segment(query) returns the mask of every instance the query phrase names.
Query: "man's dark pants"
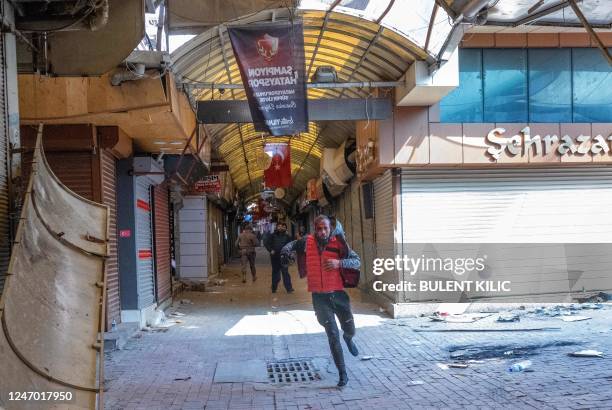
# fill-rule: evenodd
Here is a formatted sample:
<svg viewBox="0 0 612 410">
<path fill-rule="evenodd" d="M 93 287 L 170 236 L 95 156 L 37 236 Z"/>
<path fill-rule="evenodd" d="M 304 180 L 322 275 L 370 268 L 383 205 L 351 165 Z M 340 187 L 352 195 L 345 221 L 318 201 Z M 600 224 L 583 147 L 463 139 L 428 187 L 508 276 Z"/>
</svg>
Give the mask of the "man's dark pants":
<svg viewBox="0 0 612 410">
<path fill-rule="evenodd" d="M 344 337 L 351 338 L 355 335 L 355 326 L 350 304 L 350 300 L 348 294 L 344 291 L 335 291 L 328 293 L 312 293 L 313 306 L 318 321 L 325 329 L 333 358 L 337 368 L 341 372 L 345 371 L 345 364 L 339 334 L 339 330 L 336 323 L 335 316 L 339 319 L 341 327 L 344 333 Z"/>
<path fill-rule="evenodd" d="M 282 276 L 283 284 L 287 292 L 293 290 L 290 276 L 288 270 L 287 266 L 282 266 L 281 261 L 280 255 L 270 255 L 271 259 L 272 269 L 272 291 L 276 292 L 277 288 Z"/>
</svg>

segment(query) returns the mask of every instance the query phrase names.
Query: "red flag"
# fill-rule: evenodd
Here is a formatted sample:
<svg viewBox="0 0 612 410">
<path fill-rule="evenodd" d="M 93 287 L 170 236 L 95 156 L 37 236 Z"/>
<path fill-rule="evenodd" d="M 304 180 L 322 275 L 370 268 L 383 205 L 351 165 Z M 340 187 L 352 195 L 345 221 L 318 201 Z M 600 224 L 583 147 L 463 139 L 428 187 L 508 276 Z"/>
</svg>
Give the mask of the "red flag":
<svg viewBox="0 0 612 410">
<path fill-rule="evenodd" d="M 271 164 L 264 172 L 264 177 L 265 185 L 271 188 L 284 187 L 288 187 L 292 186 L 291 169 L 290 148 L 289 143 L 267 143 L 265 146 L 264 151 L 271 156 Z"/>
</svg>

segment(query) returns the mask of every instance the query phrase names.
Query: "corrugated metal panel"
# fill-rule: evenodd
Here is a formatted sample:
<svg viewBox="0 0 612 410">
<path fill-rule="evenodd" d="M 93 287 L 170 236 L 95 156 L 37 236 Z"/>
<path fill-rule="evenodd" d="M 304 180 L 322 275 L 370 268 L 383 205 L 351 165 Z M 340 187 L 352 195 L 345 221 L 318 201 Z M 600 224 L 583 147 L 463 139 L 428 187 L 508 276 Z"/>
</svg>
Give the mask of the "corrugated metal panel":
<svg viewBox="0 0 612 410">
<path fill-rule="evenodd" d="M 387 170 L 383 175 L 374 180 L 374 203 L 375 249 L 375 258 L 395 258 L 395 252 L 394 223 L 393 212 L 393 194 L 392 175 L 391 170 Z M 386 283 L 396 283 L 398 279 L 396 271 L 386 271 L 374 280 L 380 280 Z M 395 301 L 397 296 L 394 292 L 383 292 L 387 297 Z"/>
<path fill-rule="evenodd" d="M 356 180 L 350 184 L 350 202 L 352 207 L 351 218 L 351 227 L 352 237 L 351 246 L 359 255 L 362 259 L 363 264 L 363 249 L 362 234 L 361 215 L 360 186 L 359 182 Z M 369 268 L 369 265 L 362 265 L 362 272 L 365 268 Z"/>
<path fill-rule="evenodd" d="M 101 150 L 101 170 L 102 202 L 109 207 L 109 232 L 108 255 L 105 265 L 106 272 L 107 294 L 106 317 L 106 324 L 107 330 L 110 329 L 113 319 L 119 324 L 121 320 L 121 313 L 117 243 L 117 216 L 116 179 L 115 157 L 107 150 Z"/>
<path fill-rule="evenodd" d="M 45 154 L 50 166 L 55 175 L 59 178 L 61 182 L 74 192 L 83 197 L 90 200 L 94 200 L 93 176 L 92 167 L 93 157 L 90 152 L 49 152 Z"/>
<path fill-rule="evenodd" d="M 425 243 L 434 242 L 482 242 L 486 243 L 505 242 L 535 243 L 542 242 L 612 242 L 612 167 L 595 168 L 564 168 L 520 170 L 483 170 L 412 172 L 406 171 L 402 173 L 402 232 L 403 242 Z"/>
<path fill-rule="evenodd" d="M 207 212 L 207 202 L 206 197 L 200 196 L 186 196 L 183 201 L 183 207 L 179 211 L 179 274 L 181 278 L 197 281 L 202 281 L 207 279 L 208 275 L 208 263 Z"/>
<path fill-rule="evenodd" d="M 220 261 L 222 257 L 222 251 L 220 252 L 220 248 L 222 249 L 222 229 L 221 231 L 222 223 L 220 219 L 221 210 L 210 202 L 208 204 L 208 225 L 209 229 L 208 233 L 209 239 L 209 275 L 219 274 Z"/>
<path fill-rule="evenodd" d="M 159 304 L 171 296 L 171 276 L 170 235 L 169 193 L 166 185 L 159 185 L 154 187 L 153 193 L 154 201 L 154 242 L 155 252 L 156 285 L 157 300 Z"/>
<path fill-rule="evenodd" d="M 375 256 L 374 225 L 374 218 L 366 219 L 365 216 L 365 211 L 363 201 L 363 194 L 360 192 L 361 215 L 363 248 L 362 261 L 362 268 L 363 278 L 362 283 L 364 287 L 369 288 L 369 285 L 373 279 L 372 270 L 372 262 Z M 364 191 L 361 186 L 360 191 Z"/>
<path fill-rule="evenodd" d="M 10 235 L 9 204 L 8 175 L 8 115 L 5 64 L 5 51 L 4 34 L 0 34 L 0 293 L 1 295 L 4 283 L 5 273 L 7 272 L 10 255 L 11 240 Z"/>
<path fill-rule="evenodd" d="M 143 175 L 136 177 L 135 191 L 136 195 L 136 229 L 137 269 L 138 305 L 140 309 L 145 308 L 155 303 L 154 282 L 153 256 L 150 192 L 151 180 Z"/>
</svg>

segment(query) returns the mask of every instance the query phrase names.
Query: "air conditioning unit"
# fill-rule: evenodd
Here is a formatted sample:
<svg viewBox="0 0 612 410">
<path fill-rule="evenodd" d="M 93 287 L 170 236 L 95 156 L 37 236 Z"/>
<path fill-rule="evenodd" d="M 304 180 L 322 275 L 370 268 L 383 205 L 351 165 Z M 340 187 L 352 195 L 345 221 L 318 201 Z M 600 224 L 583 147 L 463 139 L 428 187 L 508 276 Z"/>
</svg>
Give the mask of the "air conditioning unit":
<svg viewBox="0 0 612 410">
<path fill-rule="evenodd" d="M 135 175 L 140 176 L 146 176 L 152 180 L 154 184 L 158 184 L 164 181 L 165 177 L 163 164 L 159 164 L 153 157 L 148 156 L 144 157 L 133 157 L 133 168 Z"/>
<path fill-rule="evenodd" d="M 333 198 L 338 195 L 347 187 L 347 182 L 351 179 L 355 172 L 354 157 L 354 144 L 349 143 L 347 148 L 347 140 L 337 148 L 324 148 L 321 164 L 321 177 Z M 350 161 L 352 157 L 353 162 Z"/>
<path fill-rule="evenodd" d="M 333 66 L 320 66 L 316 68 L 315 72 L 312 77 L 311 80 L 316 83 L 333 83 L 337 82 L 337 72 Z"/>
</svg>

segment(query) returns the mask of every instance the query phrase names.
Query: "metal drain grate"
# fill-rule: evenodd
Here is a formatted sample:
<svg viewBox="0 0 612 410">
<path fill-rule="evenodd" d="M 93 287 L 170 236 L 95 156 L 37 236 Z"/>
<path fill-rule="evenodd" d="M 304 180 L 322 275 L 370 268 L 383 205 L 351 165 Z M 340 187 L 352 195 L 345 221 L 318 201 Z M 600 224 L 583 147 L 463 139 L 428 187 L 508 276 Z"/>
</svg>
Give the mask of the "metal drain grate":
<svg viewBox="0 0 612 410">
<path fill-rule="evenodd" d="M 295 359 L 277 362 L 271 362 L 267 364 L 268 379 L 272 383 L 306 383 L 320 380 L 321 376 L 313 365 L 311 359 Z"/>
</svg>

